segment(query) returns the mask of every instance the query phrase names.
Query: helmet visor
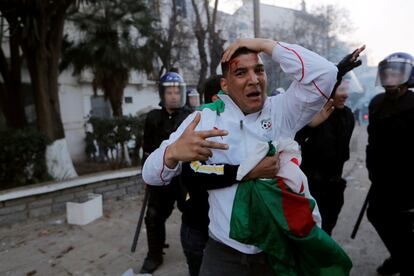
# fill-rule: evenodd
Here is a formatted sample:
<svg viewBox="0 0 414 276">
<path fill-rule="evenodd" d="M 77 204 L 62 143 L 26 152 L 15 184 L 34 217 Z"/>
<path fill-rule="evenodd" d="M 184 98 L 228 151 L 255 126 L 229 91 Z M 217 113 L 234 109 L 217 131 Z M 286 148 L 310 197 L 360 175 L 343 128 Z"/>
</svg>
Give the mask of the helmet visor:
<svg viewBox="0 0 414 276">
<path fill-rule="evenodd" d="M 200 96 L 198 92 L 194 89 L 188 93 L 188 105 L 193 108 L 200 106 Z"/>
<path fill-rule="evenodd" d="M 407 82 L 410 76 L 412 68 L 411 64 L 404 62 L 388 62 L 384 61 L 379 64 L 376 85 L 380 85 L 384 87 L 387 86 L 398 86 Z"/>
<path fill-rule="evenodd" d="M 166 82 L 161 85 L 161 87 L 162 105 L 167 108 L 174 109 L 183 107 L 185 104 L 186 96 L 185 91 L 186 93 L 186 87 L 185 83 L 171 82 Z"/>
</svg>

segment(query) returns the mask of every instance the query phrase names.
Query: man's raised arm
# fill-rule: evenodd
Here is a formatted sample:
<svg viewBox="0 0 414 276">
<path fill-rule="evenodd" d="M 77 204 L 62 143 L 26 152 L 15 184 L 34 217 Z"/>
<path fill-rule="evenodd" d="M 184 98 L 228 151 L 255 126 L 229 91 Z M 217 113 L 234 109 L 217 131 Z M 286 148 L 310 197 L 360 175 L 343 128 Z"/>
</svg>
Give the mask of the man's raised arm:
<svg viewBox="0 0 414 276">
<path fill-rule="evenodd" d="M 281 69 L 286 73 L 293 76 L 295 80 L 303 84 L 313 84 L 318 96 L 322 96 L 321 95 L 319 90 L 327 91 L 323 96 L 328 98 L 336 81 L 337 71 L 338 71 L 335 65 L 317 54 L 309 50 L 298 45 L 275 41 L 270 39 L 256 38 L 251 39 L 239 39 L 228 47 L 224 53 L 222 58 L 222 62 L 227 62 L 235 51 L 239 48 L 244 47 L 248 48 L 254 51 L 261 52 L 271 55 L 273 60 L 280 63 Z"/>
</svg>

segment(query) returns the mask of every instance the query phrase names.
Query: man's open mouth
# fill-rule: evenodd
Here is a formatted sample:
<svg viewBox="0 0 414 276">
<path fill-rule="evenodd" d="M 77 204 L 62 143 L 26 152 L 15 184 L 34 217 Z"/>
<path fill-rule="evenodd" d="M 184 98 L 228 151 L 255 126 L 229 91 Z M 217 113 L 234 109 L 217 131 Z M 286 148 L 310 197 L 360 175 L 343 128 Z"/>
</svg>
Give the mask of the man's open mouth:
<svg viewBox="0 0 414 276">
<path fill-rule="evenodd" d="M 255 92 L 251 92 L 247 94 L 247 97 L 250 97 L 248 98 L 253 97 L 257 97 L 261 95 L 262 94 L 258 91 L 253 91 Z"/>
</svg>

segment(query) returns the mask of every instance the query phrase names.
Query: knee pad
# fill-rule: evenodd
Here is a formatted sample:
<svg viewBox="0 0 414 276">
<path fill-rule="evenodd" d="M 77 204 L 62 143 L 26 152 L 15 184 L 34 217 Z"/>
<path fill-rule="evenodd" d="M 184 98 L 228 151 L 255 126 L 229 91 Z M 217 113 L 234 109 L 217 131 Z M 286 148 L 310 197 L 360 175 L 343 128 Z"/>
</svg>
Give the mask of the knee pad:
<svg viewBox="0 0 414 276">
<path fill-rule="evenodd" d="M 159 211 L 158 211 L 154 208 L 149 207 L 147 210 L 146 216 L 145 217 L 145 221 L 146 225 L 152 225 L 156 224 L 164 222 L 163 221 L 163 219 Z"/>
</svg>

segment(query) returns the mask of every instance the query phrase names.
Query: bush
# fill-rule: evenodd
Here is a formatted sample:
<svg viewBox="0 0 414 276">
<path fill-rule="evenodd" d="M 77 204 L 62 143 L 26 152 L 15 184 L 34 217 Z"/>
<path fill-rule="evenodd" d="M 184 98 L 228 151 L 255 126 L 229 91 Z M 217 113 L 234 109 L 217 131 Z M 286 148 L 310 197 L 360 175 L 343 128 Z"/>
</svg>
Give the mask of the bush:
<svg viewBox="0 0 414 276">
<path fill-rule="evenodd" d="M 49 178 L 47 172 L 45 152 L 46 151 L 46 147 L 49 143 L 48 139 L 37 130 L 33 128 L 26 128 L 28 129 L 16 130 L 11 130 L 11 129 L 0 131 L 0 144 L 2 148 L 0 152 L 0 178 L 1 188 L 4 189 L 10 187 L 35 183 L 43 181 Z"/>
<path fill-rule="evenodd" d="M 136 117 L 128 116 L 123 117 L 111 118 L 103 118 L 91 117 L 87 123 L 91 125 L 91 131 L 87 131 L 85 140 L 86 144 L 85 152 L 90 160 L 102 162 L 109 162 L 116 168 L 124 165 L 128 165 L 129 156 L 129 152 L 132 152 L 133 161 L 140 163 L 138 152 L 142 145 L 143 128 L 145 116 Z M 125 145 L 128 149 L 128 154 L 124 150 Z"/>
</svg>

